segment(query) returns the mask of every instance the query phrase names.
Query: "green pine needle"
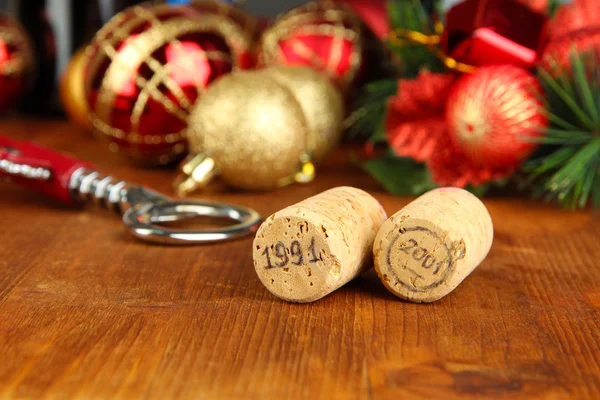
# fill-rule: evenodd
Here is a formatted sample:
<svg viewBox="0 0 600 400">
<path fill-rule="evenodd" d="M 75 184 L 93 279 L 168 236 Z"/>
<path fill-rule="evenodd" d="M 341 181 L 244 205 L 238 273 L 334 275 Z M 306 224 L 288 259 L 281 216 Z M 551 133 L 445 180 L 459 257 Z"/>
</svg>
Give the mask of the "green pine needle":
<svg viewBox="0 0 600 400">
<path fill-rule="evenodd" d="M 553 17 L 558 9 L 561 5 L 562 4 L 560 0 L 549 0 L 548 3 L 547 8 L 547 12 L 550 17 Z"/>
<path fill-rule="evenodd" d="M 435 34 L 433 21 L 427 13 L 420 0 L 393 0 L 388 2 L 388 13 L 393 30 L 399 28 L 418 32 L 429 35 Z M 430 49 L 423 45 L 411 43 L 406 41 L 404 45 L 400 46 L 389 44 L 390 49 L 400 61 L 400 68 L 402 76 L 406 78 L 416 77 L 423 68 L 433 72 L 440 72 L 444 70 L 444 65 Z M 436 2 L 436 9 L 440 8 Z"/>
<path fill-rule="evenodd" d="M 544 70 L 539 70 L 539 79 L 545 87 L 548 103 L 549 118 L 551 126 L 545 130 L 545 136 L 537 140 L 543 144 L 537 155 L 524 165 L 524 170 L 530 175 L 527 182 L 536 184 L 533 193 L 549 201 L 557 201 L 570 208 L 585 208 L 590 202 L 594 208 L 600 207 L 600 90 L 599 72 L 596 66 L 596 61 L 599 54 L 594 51 L 578 55 L 573 49 L 570 60 L 571 70 L 560 72 L 559 76 Z"/>
<path fill-rule="evenodd" d="M 540 70 L 539 74 L 541 78 L 550 91 L 554 93 L 572 113 L 576 116 L 579 123 L 584 125 L 585 128 L 593 128 L 593 123 L 592 121 L 582 108 L 581 104 L 577 101 L 576 94 L 571 89 L 568 83 L 562 82 L 553 78 L 546 70 Z"/>
<path fill-rule="evenodd" d="M 356 138 L 369 138 L 370 141 L 375 143 L 386 142 L 385 127 L 384 125 L 388 99 L 397 93 L 397 79 L 384 79 L 386 80 L 376 81 L 367 84 L 362 88 L 357 102 L 354 107 L 354 110 L 346 122 L 349 126 L 348 131 L 348 136 Z"/>
<path fill-rule="evenodd" d="M 357 138 L 367 138 L 374 143 L 386 143 L 385 126 L 385 117 L 389 98 L 397 93 L 398 77 L 390 79 L 370 82 L 364 85 L 359 93 L 357 103 L 353 105 L 353 111 L 346 122 L 349 136 Z M 388 4 L 388 15 L 392 29 L 402 28 L 428 34 L 434 34 L 433 22 L 420 0 L 390 0 Z M 407 79 L 415 78 L 421 70 L 426 69 L 432 72 L 443 71 L 443 63 L 425 46 L 406 43 L 406 46 L 394 46 L 389 44 L 391 50 L 399 63 L 397 76 Z M 439 1 L 434 2 L 434 8 L 439 9 Z"/>
</svg>

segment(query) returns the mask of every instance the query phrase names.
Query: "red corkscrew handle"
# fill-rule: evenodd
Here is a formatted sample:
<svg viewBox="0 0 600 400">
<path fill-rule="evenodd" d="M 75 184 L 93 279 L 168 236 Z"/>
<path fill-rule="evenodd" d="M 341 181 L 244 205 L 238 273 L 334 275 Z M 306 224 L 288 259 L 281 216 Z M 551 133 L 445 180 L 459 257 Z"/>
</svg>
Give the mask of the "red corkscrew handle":
<svg viewBox="0 0 600 400">
<path fill-rule="evenodd" d="M 74 204 L 69 188 L 69 182 L 72 175 L 79 168 L 85 168 L 94 169 L 93 165 L 64 154 L 44 147 L 31 142 L 14 140 L 0 135 L 0 178 L 5 177 L 12 182 L 20 184 L 38 191 L 67 204 Z"/>
</svg>

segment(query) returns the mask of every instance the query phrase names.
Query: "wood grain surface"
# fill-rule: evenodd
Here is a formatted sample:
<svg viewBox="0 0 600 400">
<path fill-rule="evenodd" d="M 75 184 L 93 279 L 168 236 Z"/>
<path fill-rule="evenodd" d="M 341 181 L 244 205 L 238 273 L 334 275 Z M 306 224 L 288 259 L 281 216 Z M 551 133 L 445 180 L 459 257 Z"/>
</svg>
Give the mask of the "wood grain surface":
<svg viewBox="0 0 600 400">
<path fill-rule="evenodd" d="M 514 198 L 485 198 L 495 225 L 495 241 L 487 260 L 451 294 L 432 305 L 405 303 L 389 294 L 372 271 L 313 304 L 289 304 L 275 298 L 260 284 L 252 265 L 251 239 L 215 245 L 190 247 L 164 247 L 145 244 L 127 235 L 118 217 L 106 211 L 69 209 L 32 192 L 0 182 L 0 397 L 11 398 L 289 399 L 504 398 L 600 398 L 600 220 L 590 212 L 567 212 L 538 202 Z M 84 133 L 62 121 L 31 121 L 9 120 L 0 123 L 0 132 L 17 138 L 34 140 L 92 161 L 104 172 L 169 193 L 173 169 L 142 169 L 131 166 Z M 391 215 L 411 199 L 390 196 L 348 161 L 347 151 L 339 151 L 319 172 L 316 181 L 268 193 L 210 192 L 198 197 L 247 205 L 266 215 L 335 185 L 354 185 L 372 193 Z"/>
</svg>

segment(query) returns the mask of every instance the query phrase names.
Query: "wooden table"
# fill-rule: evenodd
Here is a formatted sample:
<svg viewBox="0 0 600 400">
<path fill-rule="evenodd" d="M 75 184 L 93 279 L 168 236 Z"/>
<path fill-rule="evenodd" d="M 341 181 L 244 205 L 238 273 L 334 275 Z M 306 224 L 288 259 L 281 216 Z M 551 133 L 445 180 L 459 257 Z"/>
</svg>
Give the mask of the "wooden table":
<svg viewBox="0 0 600 400">
<path fill-rule="evenodd" d="M 272 297 L 259 282 L 252 265 L 251 239 L 216 245 L 189 247 L 164 247 L 145 244 L 127 235 L 117 217 L 105 211 L 68 209 L 35 193 L 0 183 L 0 398 L 246 398 L 250 399 L 421 398 L 600 398 L 600 220 L 589 212 L 568 212 L 534 201 L 512 198 L 485 199 L 495 224 L 495 242 L 486 261 L 450 295 L 430 305 L 405 303 L 389 294 L 372 271 L 313 304 L 289 304 Z M 140 169 L 128 165 L 98 142 L 62 121 L 9 121 L 0 122 L 0 133 L 33 140 L 90 160 L 106 172 L 168 193 L 174 173 L 171 169 Z M 314 183 L 285 188 L 271 193 L 208 193 L 201 198 L 245 204 L 266 215 L 334 185 L 354 185 L 367 190 L 380 200 L 390 215 L 411 200 L 387 195 L 372 180 L 350 164 L 346 152 L 340 151 L 323 167 Z"/>
</svg>

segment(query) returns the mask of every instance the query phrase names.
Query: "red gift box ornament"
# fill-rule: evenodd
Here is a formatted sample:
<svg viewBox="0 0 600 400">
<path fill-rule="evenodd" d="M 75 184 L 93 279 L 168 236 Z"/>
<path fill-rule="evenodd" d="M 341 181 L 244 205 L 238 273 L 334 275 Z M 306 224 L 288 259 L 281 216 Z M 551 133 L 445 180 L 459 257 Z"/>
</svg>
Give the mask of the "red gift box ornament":
<svg viewBox="0 0 600 400">
<path fill-rule="evenodd" d="M 538 52 L 545 43 L 547 19 L 545 15 L 536 12 L 516 0 L 466 0 L 456 5 L 449 10 L 446 16 L 446 27 L 443 33 L 441 43 L 443 52 L 453 58 L 463 63 L 474 66 L 497 64 L 511 64 L 527 68 L 532 68 L 536 61 Z"/>
</svg>

